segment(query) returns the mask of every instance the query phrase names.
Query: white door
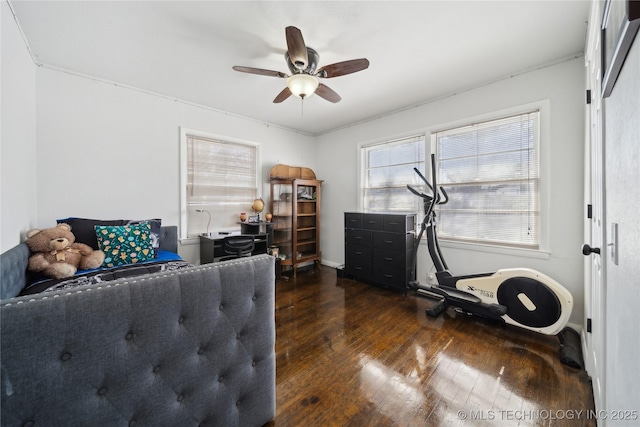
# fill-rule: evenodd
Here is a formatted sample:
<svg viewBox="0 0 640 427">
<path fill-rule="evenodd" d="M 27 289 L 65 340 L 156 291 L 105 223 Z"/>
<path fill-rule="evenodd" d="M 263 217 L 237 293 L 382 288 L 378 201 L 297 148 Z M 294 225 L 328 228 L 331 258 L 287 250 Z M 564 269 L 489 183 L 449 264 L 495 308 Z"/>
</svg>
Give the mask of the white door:
<svg viewBox="0 0 640 427">
<path fill-rule="evenodd" d="M 601 37 L 598 19 L 601 15 L 600 9 L 591 14 L 590 30 L 586 53 L 587 85 L 591 95 L 591 102 L 587 106 L 587 114 L 588 126 L 586 146 L 588 153 L 585 160 L 586 178 L 586 189 L 585 193 L 591 214 L 585 229 L 585 244 L 583 251 L 587 257 L 587 266 L 585 270 L 585 335 L 585 361 L 587 372 L 591 375 L 596 411 L 605 409 L 605 338 L 605 305 L 606 287 L 604 270 L 606 251 L 603 245 L 605 241 L 604 230 L 604 170 L 602 120 L 601 78 L 602 74 L 601 62 Z M 594 8 L 599 9 L 600 2 L 593 2 Z"/>
</svg>

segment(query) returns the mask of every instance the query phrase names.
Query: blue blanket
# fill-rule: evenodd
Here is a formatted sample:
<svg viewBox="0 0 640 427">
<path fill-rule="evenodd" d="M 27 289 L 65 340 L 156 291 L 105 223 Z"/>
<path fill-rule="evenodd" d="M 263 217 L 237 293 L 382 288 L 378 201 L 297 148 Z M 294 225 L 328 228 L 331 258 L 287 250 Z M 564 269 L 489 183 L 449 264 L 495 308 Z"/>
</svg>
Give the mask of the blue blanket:
<svg viewBox="0 0 640 427">
<path fill-rule="evenodd" d="M 43 292 L 47 292 L 64 289 L 71 289 L 110 281 L 125 277 L 133 277 L 153 273 L 176 270 L 192 266 L 193 265 L 183 260 L 178 254 L 171 252 L 159 250 L 158 256 L 152 260 L 139 263 L 109 268 L 101 268 L 89 270 L 80 270 L 72 277 L 61 279 L 49 279 L 41 277 L 31 281 L 19 295 L 28 295 Z"/>
</svg>

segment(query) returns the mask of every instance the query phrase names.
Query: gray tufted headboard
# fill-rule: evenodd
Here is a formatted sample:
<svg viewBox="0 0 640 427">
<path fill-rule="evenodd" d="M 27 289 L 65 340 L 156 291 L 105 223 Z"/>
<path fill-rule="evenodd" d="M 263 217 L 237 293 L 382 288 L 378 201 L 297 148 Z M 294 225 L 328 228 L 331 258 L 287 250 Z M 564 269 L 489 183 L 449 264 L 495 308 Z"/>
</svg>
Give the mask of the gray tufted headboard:
<svg viewBox="0 0 640 427">
<path fill-rule="evenodd" d="M 106 285 L 95 285 L 72 291 L 59 291 L 9 299 L 0 302 L 1 417 L 3 426 L 38 425 L 61 426 L 260 426 L 272 419 L 275 413 L 275 383 L 274 258 L 266 254 L 235 261 L 206 265 L 131 279 L 121 279 Z"/>
<path fill-rule="evenodd" d="M 178 253 L 178 241 L 177 226 L 161 226 L 161 232 L 159 245 L 160 249 L 168 251 L 175 253 Z"/>
<path fill-rule="evenodd" d="M 26 273 L 28 265 L 28 260 L 30 255 L 30 251 L 28 247 L 25 243 L 21 243 L 4 253 L 0 255 L 0 300 L 13 297 L 19 294 L 26 285 L 27 281 Z"/>
</svg>

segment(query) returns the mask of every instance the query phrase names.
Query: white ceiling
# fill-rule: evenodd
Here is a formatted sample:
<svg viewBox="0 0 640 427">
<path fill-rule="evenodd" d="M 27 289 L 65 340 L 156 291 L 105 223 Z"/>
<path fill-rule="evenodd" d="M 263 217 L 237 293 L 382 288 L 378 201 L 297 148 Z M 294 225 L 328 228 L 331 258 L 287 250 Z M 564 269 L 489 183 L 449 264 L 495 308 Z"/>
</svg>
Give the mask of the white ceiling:
<svg viewBox="0 0 640 427">
<path fill-rule="evenodd" d="M 583 53 L 590 0 L 484 1 L 338 1 L 74 1 L 9 1 L 36 61 L 40 64 L 102 79 L 310 134 L 317 134 L 393 112 L 516 74 L 579 56 Z M 291 97 L 279 105 L 271 102 L 287 83 L 284 79 L 241 73 L 231 70 L 236 65 L 289 72 L 283 56 L 286 50 L 285 27 L 292 25 L 301 29 L 306 44 L 320 52 L 320 66 L 365 57 L 371 64 L 367 70 L 322 81 L 343 97 L 341 102 L 334 104 L 313 95 L 304 101 Z"/>
</svg>

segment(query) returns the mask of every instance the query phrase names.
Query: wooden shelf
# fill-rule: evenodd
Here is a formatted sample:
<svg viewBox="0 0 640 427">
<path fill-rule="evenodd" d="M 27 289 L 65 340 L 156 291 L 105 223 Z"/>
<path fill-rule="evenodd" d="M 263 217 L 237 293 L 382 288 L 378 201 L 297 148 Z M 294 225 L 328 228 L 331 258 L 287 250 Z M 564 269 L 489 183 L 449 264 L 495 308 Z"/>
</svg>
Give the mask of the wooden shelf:
<svg viewBox="0 0 640 427">
<path fill-rule="evenodd" d="M 297 244 L 299 246 L 314 244 L 316 243 L 316 240 L 304 240 L 302 241 L 298 241 Z"/>
<path fill-rule="evenodd" d="M 318 255 L 315 253 L 310 253 L 308 254 L 302 254 L 301 257 L 297 258 L 295 262 L 300 263 L 312 261 L 316 259 Z"/>
</svg>

